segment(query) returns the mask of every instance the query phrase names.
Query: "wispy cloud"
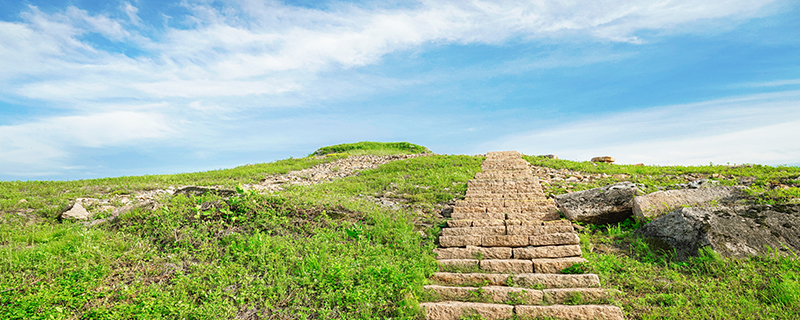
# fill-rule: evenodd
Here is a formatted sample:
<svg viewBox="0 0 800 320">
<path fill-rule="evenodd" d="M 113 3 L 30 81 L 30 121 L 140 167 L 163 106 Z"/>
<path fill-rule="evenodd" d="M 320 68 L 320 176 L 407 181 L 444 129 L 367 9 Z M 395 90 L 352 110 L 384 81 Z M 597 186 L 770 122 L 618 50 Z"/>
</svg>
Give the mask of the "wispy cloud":
<svg viewBox="0 0 800 320">
<path fill-rule="evenodd" d="M 800 164 L 800 146 L 796 142 L 800 136 L 800 91 L 789 91 L 778 93 L 758 94 L 697 103 L 659 107 L 638 111 L 610 114 L 590 119 L 577 119 L 560 125 L 504 137 L 481 145 L 479 150 L 519 150 L 527 154 L 555 154 L 562 158 L 585 161 L 595 156 L 612 155 L 621 163 L 673 164 L 692 165 L 715 163 L 733 163 Z"/>
<path fill-rule="evenodd" d="M 307 84 L 320 72 L 333 69 L 347 69 L 376 63 L 386 54 L 430 43 L 501 43 L 513 37 L 538 38 L 568 38 L 576 32 L 603 41 L 640 41 L 636 34 L 640 30 L 659 30 L 684 24 L 723 18 L 741 18 L 753 15 L 772 1 L 628 1 L 574 2 L 550 1 L 527 3 L 492 1 L 425 1 L 411 8 L 383 9 L 343 6 L 340 10 L 328 12 L 287 6 L 274 2 L 259 4 L 251 1 L 227 2 L 225 8 L 218 9 L 203 2 L 184 2 L 193 14 L 184 18 L 192 28 L 166 28 L 158 38 L 147 38 L 138 32 L 138 8 L 125 1 L 120 9 L 128 20 L 115 19 L 107 15 L 94 15 L 75 7 L 67 7 L 63 12 L 45 13 L 34 7 L 24 13 L 22 22 L 0 24 L 0 42 L 10 45 L 0 52 L 1 60 L 14 62 L 0 76 L 0 80 L 8 84 L 5 94 L 16 94 L 31 98 L 63 101 L 86 96 L 86 92 L 77 88 L 90 88 L 92 99 L 138 96 L 161 98 L 168 96 L 184 97 L 202 92 L 207 96 L 233 96 L 266 95 L 307 89 Z M 135 58 L 101 50 L 83 37 L 93 33 L 145 52 L 143 57 Z M 11 80 L 35 75 L 37 80 L 17 82 Z"/>
<path fill-rule="evenodd" d="M 12 176 L 49 175 L 68 167 L 65 163 L 70 160 L 71 151 L 81 147 L 98 148 L 108 146 L 122 146 L 141 141 L 171 137 L 175 134 L 174 125 L 164 115 L 152 112 L 139 112 L 119 111 L 114 112 L 75 116 L 53 117 L 17 125 L 0 126 L 0 163 L 2 167 L 0 174 Z"/>
<path fill-rule="evenodd" d="M 387 76 L 357 74 L 360 67 L 379 64 L 388 54 L 421 49 L 429 45 L 465 44 L 499 45 L 509 41 L 620 42 L 639 43 L 648 41 L 641 31 L 672 29 L 681 25 L 681 32 L 707 32 L 707 23 L 723 25 L 757 15 L 775 1 L 730 0 L 614 1 L 459 1 L 423 0 L 408 6 L 388 8 L 340 4 L 327 11 L 290 6 L 276 1 L 240 0 L 211 4 L 206 1 L 180 1 L 190 14 L 165 18 L 164 25 L 148 25 L 135 2 L 122 2 L 113 13 L 96 13 L 72 6 L 48 13 L 34 6 L 20 14 L 20 21 L 0 23 L 0 100 L 25 102 L 57 109 L 75 116 L 29 119 L 28 123 L 0 127 L 1 167 L 10 174 L 51 172 L 70 165 L 70 146 L 93 147 L 116 146 L 145 139 L 156 140 L 176 135 L 193 136 L 184 130 L 202 131 L 205 136 L 220 132 L 220 124 L 198 127 L 174 125 L 199 121 L 193 113 L 214 114 L 217 120 L 230 119 L 225 113 L 250 109 L 310 105 L 364 91 L 418 81 L 397 80 Z M 572 60 L 516 61 L 531 68 L 550 68 L 571 64 L 588 64 L 630 57 L 624 54 L 607 57 L 576 57 Z M 703 28 L 691 27 L 702 22 Z"/>
</svg>

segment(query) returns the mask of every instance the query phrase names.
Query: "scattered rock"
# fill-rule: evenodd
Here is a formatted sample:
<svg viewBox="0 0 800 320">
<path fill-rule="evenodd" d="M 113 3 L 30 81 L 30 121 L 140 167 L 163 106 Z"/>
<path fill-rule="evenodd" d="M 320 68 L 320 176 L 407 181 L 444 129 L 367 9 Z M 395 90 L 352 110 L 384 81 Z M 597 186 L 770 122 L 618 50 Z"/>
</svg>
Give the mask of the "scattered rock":
<svg viewBox="0 0 800 320">
<path fill-rule="evenodd" d="M 62 219 L 69 219 L 86 220 L 92 215 L 78 202 L 76 202 L 64 212 L 60 215 Z"/>
<path fill-rule="evenodd" d="M 89 227 L 108 222 L 112 222 L 116 221 L 121 214 L 129 211 L 135 207 L 132 206 L 122 206 L 124 207 L 115 208 L 109 217 L 102 219 L 98 219 L 82 223 L 86 226 Z"/>
<path fill-rule="evenodd" d="M 682 206 L 701 206 L 712 205 L 717 201 L 728 203 L 744 197 L 742 190 L 745 187 L 735 186 L 733 187 L 701 188 L 691 189 L 684 189 L 661 191 L 657 191 L 646 195 L 638 196 L 633 199 L 633 211 L 635 216 L 642 219 L 656 219 Z"/>
<path fill-rule="evenodd" d="M 685 183 L 673 185 L 671 189 L 690 189 L 709 188 L 719 186 L 719 181 L 707 179 L 700 179 Z"/>
<path fill-rule="evenodd" d="M 27 200 L 23 198 L 24 199 L 22 199 L 17 202 L 21 204 L 22 203 L 26 203 L 27 201 Z"/>
<path fill-rule="evenodd" d="M 425 156 L 430 154 L 409 154 L 407 155 L 399 155 L 377 156 L 372 155 L 352 156 L 342 159 L 318 165 L 311 168 L 291 172 L 284 174 L 271 175 L 266 177 L 261 183 L 253 185 L 243 185 L 247 189 L 253 189 L 261 191 L 279 191 L 284 189 L 284 186 L 293 185 L 309 185 L 327 182 L 357 174 L 359 171 L 376 168 L 381 165 L 389 162 Z"/>
<path fill-rule="evenodd" d="M 755 206 L 680 208 L 642 227 L 637 233 L 649 238 L 652 245 L 668 250 L 674 250 L 680 260 L 698 254 L 698 250 L 704 247 L 708 247 L 725 257 L 741 258 L 774 252 L 786 253 L 790 250 L 800 253 L 800 205 L 784 205 L 780 206 L 759 205 Z"/>
<path fill-rule="evenodd" d="M 600 157 L 595 157 L 591 159 L 591 162 L 597 162 L 610 163 L 614 163 L 615 161 L 615 159 L 613 157 L 609 156 L 598 156 Z"/>
<path fill-rule="evenodd" d="M 237 195 L 237 191 L 225 189 L 213 187 L 195 186 L 186 186 L 176 189 L 173 194 L 183 194 L 187 196 L 198 196 L 202 195 L 206 193 L 212 193 L 222 197 L 229 197 Z"/>
<path fill-rule="evenodd" d="M 629 182 L 622 182 L 613 185 L 560 195 L 555 197 L 556 203 L 567 219 L 574 221 L 596 224 L 612 223 L 619 222 L 624 220 L 632 215 L 632 198 L 642 192 L 636 184 Z"/>
<path fill-rule="evenodd" d="M 559 159 L 556 155 L 552 154 L 547 154 L 549 155 L 542 155 L 538 156 L 541 157 L 557 160 Z"/>
</svg>

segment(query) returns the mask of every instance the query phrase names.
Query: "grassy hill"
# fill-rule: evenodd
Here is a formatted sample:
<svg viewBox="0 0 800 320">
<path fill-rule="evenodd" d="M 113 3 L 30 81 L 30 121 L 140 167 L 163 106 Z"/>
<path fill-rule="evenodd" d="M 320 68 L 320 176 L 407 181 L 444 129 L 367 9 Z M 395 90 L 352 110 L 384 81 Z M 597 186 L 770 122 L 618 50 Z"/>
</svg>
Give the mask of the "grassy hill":
<svg viewBox="0 0 800 320">
<path fill-rule="evenodd" d="M 236 187 L 259 182 L 264 176 L 298 170 L 356 155 L 382 155 L 430 152 L 426 148 L 408 143 L 361 143 L 323 147 L 308 157 L 206 172 L 69 181 L 0 182 L 0 318 L 5 319 L 234 319 L 418 319 L 422 287 L 437 268 L 432 252 L 443 218 L 437 214 L 448 201 L 463 198 L 467 183 L 479 170 L 483 157 L 456 155 L 432 155 L 397 161 L 328 183 L 292 187 L 268 195 Z M 631 220 L 615 225 L 587 225 L 581 236 L 584 257 L 590 261 L 576 271 L 597 273 L 605 286 L 625 292 L 614 300 L 632 319 L 800 319 L 800 264 L 797 257 L 767 256 L 744 260 L 728 260 L 709 253 L 687 261 L 676 261 L 670 253 L 653 248 L 632 233 L 641 223 Z M 609 177 L 589 183 L 561 182 L 549 185 L 547 193 L 556 194 L 626 180 L 645 184 L 649 190 L 685 181 L 685 175 L 715 177 L 723 184 L 750 183 L 750 203 L 786 203 L 800 198 L 800 167 L 738 166 L 663 167 L 598 164 L 524 156 L 533 165 L 591 173 L 608 173 Z M 118 201 L 119 196 L 183 185 L 221 186 L 239 191 L 236 196 L 226 198 L 210 193 L 201 196 L 161 195 L 155 205 L 133 207 L 114 222 L 91 227 L 57 218 L 73 200 L 88 197 Z M 382 205 L 386 200 L 399 205 Z"/>
</svg>

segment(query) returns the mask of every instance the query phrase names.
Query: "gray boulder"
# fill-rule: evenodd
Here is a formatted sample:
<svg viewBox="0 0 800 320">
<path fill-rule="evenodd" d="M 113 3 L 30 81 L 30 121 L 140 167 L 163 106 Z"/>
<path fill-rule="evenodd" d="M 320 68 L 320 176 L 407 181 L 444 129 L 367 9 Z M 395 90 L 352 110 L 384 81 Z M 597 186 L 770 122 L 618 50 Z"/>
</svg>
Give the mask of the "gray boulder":
<svg viewBox="0 0 800 320">
<path fill-rule="evenodd" d="M 646 195 L 638 196 L 633 199 L 633 213 L 638 218 L 646 220 L 650 220 L 658 218 L 678 208 L 686 206 L 704 206 L 713 205 L 717 202 L 728 203 L 744 197 L 743 188 L 745 187 L 737 186 L 731 187 L 700 188 L 692 189 L 684 189 L 661 191 L 657 191 Z"/>
<path fill-rule="evenodd" d="M 698 254 L 698 250 L 704 247 L 708 247 L 725 257 L 741 258 L 774 252 L 786 253 L 790 250 L 800 253 L 800 205 L 788 205 L 778 206 L 761 205 L 755 206 L 720 207 L 687 207 L 678 209 L 642 227 L 637 233 L 648 238 L 651 245 L 676 252 L 677 257 L 681 259 Z"/>
<path fill-rule="evenodd" d="M 636 184 L 629 182 L 621 182 L 613 185 L 560 195 L 555 197 L 556 203 L 567 219 L 574 221 L 598 224 L 620 222 L 632 216 L 632 208 L 633 198 L 642 192 Z"/>
</svg>

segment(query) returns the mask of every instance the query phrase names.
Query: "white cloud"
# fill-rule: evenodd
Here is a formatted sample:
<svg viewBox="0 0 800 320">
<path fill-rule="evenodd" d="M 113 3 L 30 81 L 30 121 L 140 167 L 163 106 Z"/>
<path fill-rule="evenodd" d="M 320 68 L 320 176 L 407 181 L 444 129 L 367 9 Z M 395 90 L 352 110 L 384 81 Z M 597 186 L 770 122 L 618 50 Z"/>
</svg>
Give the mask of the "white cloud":
<svg viewBox="0 0 800 320">
<path fill-rule="evenodd" d="M 127 2 L 123 2 L 121 8 L 127 16 L 131 22 L 135 25 L 139 25 L 141 24 L 141 20 L 138 15 L 138 8 L 134 6 L 130 3 L 126 1 Z"/>
<path fill-rule="evenodd" d="M 76 116 L 54 117 L 17 125 L 0 126 L 0 161 L 1 175 L 32 175 L 49 174 L 64 169 L 64 163 L 68 161 L 72 150 L 76 148 L 98 148 L 108 146 L 121 146 L 140 141 L 170 137 L 176 133 L 174 127 L 164 115 L 152 112 L 139 112 L 118 111 L 113 112 Z"/>
<path fill-rule="evenodd" d="M 118 13 L 94 14 L 72 5 L 58 12 L 45 12 L 33 6 L 21 14 L 21 22 L 0 22 L 0 98 L 4 100 L 36 100 L 45 105 L 83 115 L 47 119 L 0 128 L 0 167 L 13 172 L 37 172 L 60 170 L 72 155 L 70 147 L 99 147 L 123 145 L 144 139 L 162 139 L 179 133 L 173 124 L 190 122 L 186 109 L 207 113 L 225 113 L 236 100 L 236 109 L 304 105 L 362 90 L 403 82 L 358 75 L 358 67 L 376 64 L 389 53 L 420 48 L 429 44 L 499 44 L 512 39 L 571 41 L 614 41 L 639 42 L 643 30 L 665 30 L 680 26 L 681 32 L 707 32 L 708 22 L 724 25 L 754 16 L 774 1 L 731 0 L 613 1 L 452 1 L 426 0 L 411 6 L 390 9 L 342 4 L 329 11 L 291 7 L 277 1 L 224 1 L 222 10 L 206 1 L 183 1 L 191 16 L 165 17 L 164 26 L 149 26 L 138 16 L 139 8 L 123 1 Z M 88 39 L 87 35 L 100 35 L 133 54 L 105 50 Z M 626 58 L 622 56 L 607 58 L 574 58 L 571 63 L 582 64 Z M 529 68 L 562 66 L 565 61 L 530 61 Z M 357 74 L 346 79 L 324 77 L 344 69 Z M 158 113 L 141 105 L 160 105 Z M 162 113 L 177 117 L 170 122 Z M 692 27 L 704 22 L 703 28 Z"/>
<path fill-rule="evenodd" d="M 230 1 L 224 9 L 218 9 L 203 2 L 184 2 L 193 14 L 182 19 L 191 22 L 192 28 L 166 28 L 158 38 L 147 39 L 125 21 L 106 15 L 94 15 L 70 5 L 63 13 L 45 13 L 34 7 L 24 14 L 24 22 L 0 24 L 0 60 L 9 62 L 0 67 L 0 83 L 6 83 L 5 92 L 31 98 L 70 101 L 89 95 L 90 99 L 125 97 L 142 93 L 146 99 L 166 97 L 184 98 L 202 92 L 204 96 L 220 97 L 279 94 L 288 91 L 303 91 L 319 73 L 335 69 L 347 69 L 376 63 L 386 54 L 430 43 L 474 43 L 497 44 L 514 37 L 535 38 L 568 38 L 574 34 L 593 37 L 602 41 L 638 41 L 637 32 L 644 30 L 660 30 L 717 19 L 723 24 L 755 15 L 772 1 L 729 0 L 725 1 L 539 1 L 526 3 L 517 1 L 422 1 L 419 5 L 394 9 L 364 8 L 342 5 L 331 12 L 287 6 L 276 2 Z M 80 37 L 92 31 L 146 53 L 138 59 L 100 50 Z M 137 16 L 138 8 L 125 1 L 119 9 L 134 26 L 142 22 Z M 26 75 L 37 76 L 36 80 L 13 81 Z M 91 90 L 60 90 L 56 88 L 91 88 Z M 706 32 L 705 24 L 702 31 L 685 28 L 685 32 Z"/>
<path fill-rule="evenodd" d="M 710 163 L 729 163 L 800 164 L 800 146 L 796 142 L 800 137 L 800 91 L 789 91 L 772 94 L 759 94 L 699 103 L 659 107 L 646 110 L 612 114 L 591 119 L 579 119 L 556 126 L 504 137 L 483 144 L 480 150 L 518 150 L 527 154 L 555 154 L 564 159 L 586 161 L 595 156 L 612 155 L 621 163 L 632 163 L 697 165 Z"/>
</svg>

